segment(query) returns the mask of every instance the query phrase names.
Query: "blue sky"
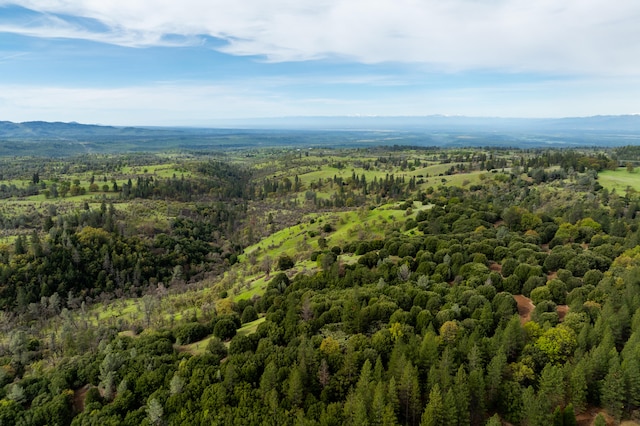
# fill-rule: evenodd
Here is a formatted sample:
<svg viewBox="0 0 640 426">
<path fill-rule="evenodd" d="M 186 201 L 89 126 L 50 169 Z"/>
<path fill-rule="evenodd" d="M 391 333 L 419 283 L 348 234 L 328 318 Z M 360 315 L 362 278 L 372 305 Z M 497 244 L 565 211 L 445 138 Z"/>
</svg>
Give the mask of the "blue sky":
<svg viewBox="0 0 640 426">
<path fill-rule="evenodd" d="M 125 125 L 208 125 L 238 118 L 299 116 L 380 115 L 390 116 L 435 114 L 516 117 L 553 117 L 640 113 L 640 2 L 633 0 L 196 0 L 166 1 L 130 0 L 56 0 L 0 1 L 0 120 L 22 121 L 39 120 Z"/>
</svg>

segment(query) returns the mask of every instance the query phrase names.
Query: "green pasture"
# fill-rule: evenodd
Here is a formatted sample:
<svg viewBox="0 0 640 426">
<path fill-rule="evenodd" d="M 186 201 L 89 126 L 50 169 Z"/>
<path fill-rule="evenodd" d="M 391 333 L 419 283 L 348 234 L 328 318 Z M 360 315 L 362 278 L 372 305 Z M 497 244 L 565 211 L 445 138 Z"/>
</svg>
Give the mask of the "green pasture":
<svg viewBox="0 0 640 426">
<path fill-rule="evenodd" d="M 237 334 L 240 335 L 247 335 L 255 333 L 259 325 L 263 323 L 266 319 L 266 317 L 262 317 L 254 321 L 244 324 L 241 328 L 237 330 Z"/>
<path fill-rule="evenodd" d="M 177 349 L 182 352 L 186 352 L 195 355 L 200 355 L 206 352 L 209 342 L 216 336 L 210 335 L 210 336 L 202 340 L 187 345 L 177 346 Z M 259 325 L 265 321 L 267 317 L 262 317 L 254 321 L 244 324 L 241 328 L 237 330 L 237 335 L 246 336 L 255 333 Z M 225 342 L 225 346 L 228 347 L 230 342 Z"/>
<path fill-rule="evenodd" d="M 479 183 L 482 175 L 486 175 L 486 172 L 480 171 L 475 171 L 477 172 L 455 174 L 446 176 L 434 176 L 429 178 L 425 178 L 425 182 L 421 186 L 426 187 L 432 186 L 435 187 L 441 186 L 455 186 L 465 188 L 471 185 Z"/>
<path fill-rule="evenodd" d="M 332 180 L 334 176 L 346 180 L 352 177 L 354 172 L 359 179 L 363 174 L 368 182 L 372 182 L 375 178 L 379 181 L 384 179 L 392 174 L 395 178 L 400 177 L 410 178 L 419 176 L 426 177 L 427 175 L 433 177 L 444 173 L 451 168 L 451 164 L 436 164 L 418 168 L 413 170 L 407 169 L 403 170 L 399 167 L 380 167 L 377 169 L 371 169 L 367 170 L 360 167 L 346 167 L 339 169 L 332 167 L 328 165 L 322 166 L 317 170 L 302 174 L 297 173 L 300 180 L 306 187 L 313 182 Z"/>
<path fill-rule="evenodd" d="M 190 354 L 195 356 L 204 354 L 207 348 L 209 343 L 215 336 L 211 335 L 211 336 L 197 342 L 192 343 L 187 345 L 177 346 L 176 349 L 181 352 L 186 352 Z"/>
<path fill-rule="evenodd" d="M 167 164 L 165 163 L 159 163 L 161 164 L 156 164 L 140 166 L 126 166 L 121 168 L 119 174 L 132 178 L 140 176 L 151 176 L 165 178 L 172 178 L 175 174 L 176 178 L 181 176 L 188 177 L 192 176 L 192 172 L 183 166 L 172 163 Z"/>
<path fill-rule="evenodd" d="M 640 170 L 637 169 L 630 173 L 626 168 L 619 168 L 616 170 L 605 170 L 598 173 L 598 180 L 601 185 L 611 191 L 615 189 L 618 194 L 624 193 L 629 188 L 640 191 Z"/>
<path fill-rule="evenodd" d="M 233 296 L 231 296 L 231 301 L 237 302 L 241 300 L 245 300 L 250 299 L 255 295 L 262 295 L 267 287 L 269 279 L 265 275 L 261 275 L 259 278 L 251 279 L 251 277 L 248 281 L 248 288 L 245 288 L 244 290 Z"/>
<path fill-rule="evenodd" d="M 304 218 L 304 222 L 277 232 L 250 247 L 246 248 L 240 260 L 244 262 L 250 253 L 255 252 L 259 261 L 268 255 L 275 262 L 278 257 L 285 254 L 295 258 L 297 254 L 310 252 L 319 249 L 317 241 L 322 237 L 326 239 L 328 248 L 334 245 L 341 245 L 356 238 L 361 239 L 369 239 L 383 236 L 389 228 L 401 228 L 405 221 L 414 215 L 422 207 L 415 203 L 412 215 L 407 216 L 405 210 L 394 209 L 398 204 L 388 204 L 372 210 L 362 208 L 356 211 L 326 213 L 321 215 L 313 216 L 314 223 L 310 223 L 312 216 Z M 328 233 L 323 232 L 323 228 L 327 223 L 331 224 L 333 231 Z"/>
</svg>

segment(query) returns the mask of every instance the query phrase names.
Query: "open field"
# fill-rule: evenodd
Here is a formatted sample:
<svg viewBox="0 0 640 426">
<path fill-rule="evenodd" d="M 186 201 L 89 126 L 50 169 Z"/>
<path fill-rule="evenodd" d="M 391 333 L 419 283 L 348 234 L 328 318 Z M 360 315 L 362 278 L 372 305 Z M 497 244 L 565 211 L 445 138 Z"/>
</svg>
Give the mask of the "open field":
<svg viewBox="0 0 640 426">
<path fill-rule="evenodd" d="M 614 171 L 612 170 L 605 170 L 598 173 L 598 180 L 601 185 L 611 191 L 615 189 L 618 194 L 623 194 L 629 187 L 636 191 L 640 191 L 640 170 L 637 169 L 630 173 L 626 168 L 620 168 Z"/>
</svg>

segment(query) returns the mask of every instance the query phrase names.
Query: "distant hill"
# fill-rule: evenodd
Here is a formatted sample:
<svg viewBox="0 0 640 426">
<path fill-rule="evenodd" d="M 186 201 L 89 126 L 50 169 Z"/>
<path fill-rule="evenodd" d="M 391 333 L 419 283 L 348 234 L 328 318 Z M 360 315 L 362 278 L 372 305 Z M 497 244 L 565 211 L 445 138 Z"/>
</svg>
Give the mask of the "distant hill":
<svg viewBox="0 0 640 426">
<path fill-rule="evenodd" d="M 15 139 L 44 138 L 80 138 L 92 136 L 117 136 L 138 135 L 142 133 L 147 134 L 153 133 L 158 134 L 162 132 L 156 130 L 128 127 L 119 127 L 82 124 L 74 122 L 69 123 L 36 121 L 31 122 L 15 123 L 7 121 L 0 121 L 0 138 Z"/>
<path fill-rule="evenodd" d="M 244 149 L 257 147 L 278 146 L 310 147 L 315 146 L 341 147 L 383 145 L 536 147 L 547 146 L 615 146 L 640 144 L 640 115 L 604 116 L 552 119 L 494 118 L 434 115 L 419 117 L 293 117 L 214 121 L 210 128 L 162 127 L 124 127 L 41 121 L 17 123 L 0 120 L 0 156 L 26 155 L 49 156 L 65 156 L 90 153 L 131 152 L 147 151 Z"/>
</svg>

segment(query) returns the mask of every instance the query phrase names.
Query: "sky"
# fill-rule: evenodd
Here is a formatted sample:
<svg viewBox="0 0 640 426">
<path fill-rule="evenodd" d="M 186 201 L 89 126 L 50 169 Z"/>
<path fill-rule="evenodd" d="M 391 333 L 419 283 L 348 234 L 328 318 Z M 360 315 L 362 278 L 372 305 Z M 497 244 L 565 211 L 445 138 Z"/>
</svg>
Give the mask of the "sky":
<svg viewBox="0 0 640 426">
<path fill-rule="evenodd" d="M 119 125 L 170 125 L 205 126 L 249 118 L 305 116 L 416 116 L 440 114 L 485 117 L 567 117 L 640 113 L 640 1 L 634 0 L 178 0 L 0 0 L 0 120 L 20 122 L 37 120 Z"/>
</svg>

